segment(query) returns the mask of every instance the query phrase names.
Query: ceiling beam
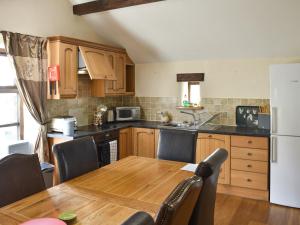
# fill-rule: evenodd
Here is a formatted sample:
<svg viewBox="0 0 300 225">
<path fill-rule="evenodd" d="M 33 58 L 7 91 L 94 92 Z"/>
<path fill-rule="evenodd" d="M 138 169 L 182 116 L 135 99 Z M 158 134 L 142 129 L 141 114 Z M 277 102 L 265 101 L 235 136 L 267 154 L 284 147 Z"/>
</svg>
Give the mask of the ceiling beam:
<svg viewBox="0 0 300 225">
<path fill-rule="evenodd" d="M 75 5 L 73 7 L 73 14 L 78 15 L 82 15 L 99 12 L 111 10 L 121 8 L 133 6 L 138 5 L 151 3 L 161 1 L 165 1 L 163 0 L 96 0 L 98 1 L 93 1 Z"/>
</svg>

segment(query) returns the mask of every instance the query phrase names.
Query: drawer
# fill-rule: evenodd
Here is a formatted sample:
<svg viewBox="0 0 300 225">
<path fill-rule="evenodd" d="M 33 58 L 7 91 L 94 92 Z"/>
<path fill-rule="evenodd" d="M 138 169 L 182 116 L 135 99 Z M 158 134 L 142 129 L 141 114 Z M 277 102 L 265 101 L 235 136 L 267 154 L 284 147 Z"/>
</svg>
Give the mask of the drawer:
<svg viewBox="0 0 300 225">
<path fill-rule="evenodd" d="M 266 190 L 268 189 L 268 178 L 267 174 L 254 173 L 250 172 L 240 171 L 235 170 L 231 170 L 231 185 L 242 187 L 251 188 L 253 189 Z"/>
<path fill-rule="evenodd" d="M 236 170 L 247 171 L 251 172 L 262 173 L 267 174 L 268 172 L 268 163 L 266 162 L 257 161 L 238 159 L 232 159 L 231 164 L 231 169 Z"/>
<path fill-rule="evenodd" d="M 231 136 L 231 146 L 242 147 L 251 148 L 268 149 L 268 138 L 262 137 L 241 136 Z"/>
<path fill-rule="evenodd" d="M 261 161 L 267 162 L 268 160 L 268 150 L 266 149 L 257 149 L 245 148 L 235 147 L 231 147 L 231 157 L 234 158 L 241 159 L 245 159 Z"/>
</svg>

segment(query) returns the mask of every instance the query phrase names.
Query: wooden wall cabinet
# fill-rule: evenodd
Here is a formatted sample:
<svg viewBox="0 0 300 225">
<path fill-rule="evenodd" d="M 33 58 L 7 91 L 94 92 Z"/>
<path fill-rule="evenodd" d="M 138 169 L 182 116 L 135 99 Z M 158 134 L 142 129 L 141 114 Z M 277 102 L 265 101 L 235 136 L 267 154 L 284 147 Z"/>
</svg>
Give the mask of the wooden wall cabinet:
<svg viewBox="0 0 300 225">
<path fill-rule="evenodd" d="M 218 182 L 222 184 L 230 184 L 230 136 L 226 135 L 213 134 L 199 133 L 198 135 L 196 153 L 196 163 L 198 163 L 205 159 L 208 156 L 218 148 L 223 148 L 227 150 L 229 154 L 227 159 L 222 166 L 220 171 L 219 178 Z"/>
<path fill-rule="evenodd" d="M 50 91 L 50 84 L 47 80 L 47 95 L 48 99 L 72 98 L 75 98 L 77 95 L 77 85 L 78 77 L 77 79 L 78 59 L 78 47 L 74 45 L 70 44 L 63 43 L 59 41 L 49 42 L 48 45 L 48 65 L 51 66 L 60 65 L 60 79 L 57 83 L 52 83 L 52 87 Z M 55 84 L 55 89 L 54 87 Z"/>
<path fill-rule="evenodd" d="M 130 156 L 134 154 L 133 152 L 132 139 L 132 128 L 124 128 L 126 129 L 121 129 L 119 135 L 119 159 L 121 159 Z"/>
<path fill-rule="evenodd" d="M 56 93 L 53 91 L 50 92 L 50 83 L 47 84 L 48 94 L 48 99 L 73 98 L 77 97 L 78 69 L 78 51 L 79 49 L 91 78 L 91 92 L 93 97 L 101 97 L 119 95 L 135 95 L 135 66 L 134 64 L 127 54 L 125 49 L 113 47 L 81 40 L 60 36 L 56 36 L 54 37 L 48 37 L 49 42 L 48 47 L 48 65 L 60 65 L 60 81 L 55 84 Z"/>
<path fill-rule="evenodd" d="M 153 158 L 155 158 L 155 129 L 141 128 L 133 128 L 133 145 L 134 155 L 139 156 Z"/>
</svg>

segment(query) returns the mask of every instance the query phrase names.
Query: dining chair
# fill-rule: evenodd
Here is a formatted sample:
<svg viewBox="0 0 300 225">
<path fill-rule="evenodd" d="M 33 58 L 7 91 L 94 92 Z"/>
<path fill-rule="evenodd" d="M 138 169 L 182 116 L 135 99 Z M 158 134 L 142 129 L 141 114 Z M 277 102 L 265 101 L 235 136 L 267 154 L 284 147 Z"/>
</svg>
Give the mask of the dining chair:
<svg viewBox="0 0 300 225">
<path fill-rule="evenodd" d="M 160 132 L 158 144 L 158 154 L 157 152 L 158 159 L 177 161 L 185 162 L 190 163 L 194 163 L 195 157 L 196 146 L 197 136 L 197 132 L 180 130 L 165 129 L 161 129 Z"/>
<path fill-rule="evenodd" d="M 73 140 L 57 144 L 53 146 L 53 150 L 55 166 L 55 170 L 58 170 L 58 174 L 60 182 L 61 183 L 94 170 L 100 167 L 99 166 L 97 151 L 97 149 L 93 138 L 89 136 L 89 137 L 80 138 Z"/>
<path fill-rule="evenodd" d="M 219 175 L 221 166 L 228 156 L 228 152 L 224 149 L 217 149 L 203 161 L 199 163 L 195 172 L 195 175 L 203 179 L 203 186 L 199 196 L 191 218 L 189 225 L 214 225 L 214 212 L 216 195 L 217 185 Z"/>
<path fill-rule="evenodd" d="M 121 224 L 124 225 L 155 225 L 154 221 L 152 217 L 152 216 L 145 212 L 144 212 L 141 211 L 134 214 L 123 223 Z"/>
<path fill-rule="evenodd" d="M 179 184 L 176 187 L 171 193 L 165 200 L 162 204 L 156 217 L 154 225 L 188 225 L 195 205 L 201 190 L 202 186 L 202 178 L 197 176 L 193 176 L 183 181 Z M 122 225 L 149 225 L 153 224 L 147 213 L 143 212 L 138 212 L 140 213 L 135 214 L 126 221 Z"/>
<path fill-rule="evenodd" d="M 11 154 L 1 159 L 0 162 L 0 208 L 6 205 L 46 189 L 40 166 L 39 160 L 37 154 L 30 155 L 26 154 Z"/>
</svg>

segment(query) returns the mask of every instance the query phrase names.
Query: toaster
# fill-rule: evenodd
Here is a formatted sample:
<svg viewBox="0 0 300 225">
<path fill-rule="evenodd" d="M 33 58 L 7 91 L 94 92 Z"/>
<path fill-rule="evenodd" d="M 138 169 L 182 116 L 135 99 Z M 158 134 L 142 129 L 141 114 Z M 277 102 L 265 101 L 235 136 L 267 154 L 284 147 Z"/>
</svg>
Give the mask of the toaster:
<svg viewBox="0 0 300 225">
<path fill-rule="evenodd" d="M 56 117 L 52 118 L 51 123 L 50 121 L 49 127 L 50 131 L 59 132 L 63 132 L 63 128 L 65 123 L 68 121 L 74 121 L 74 130 L 77 130 L 77 122 L 76 117 L 72 116 L 58 116 L 60 117 Z"/>
</svg>

